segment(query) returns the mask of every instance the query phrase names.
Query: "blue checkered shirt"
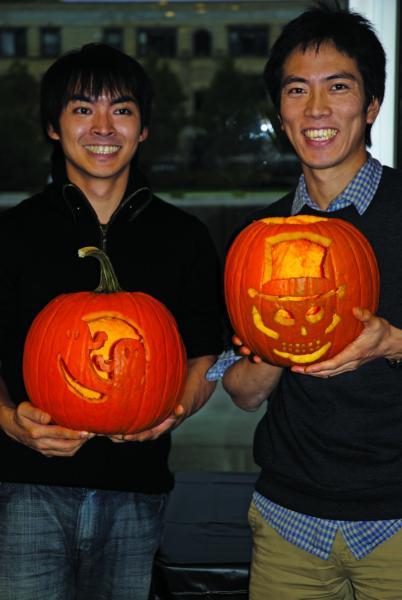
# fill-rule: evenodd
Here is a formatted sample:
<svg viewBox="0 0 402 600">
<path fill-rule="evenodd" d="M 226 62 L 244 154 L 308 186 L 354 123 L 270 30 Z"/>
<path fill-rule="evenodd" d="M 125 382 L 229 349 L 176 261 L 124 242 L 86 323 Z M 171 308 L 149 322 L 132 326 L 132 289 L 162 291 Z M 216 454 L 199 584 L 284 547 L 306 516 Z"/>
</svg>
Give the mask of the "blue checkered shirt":
<svg viewBox="0 0 402 600">
<path fill-rule="evenodd" d="M 380 162 L 369 155 L 368 159 L 348 185 L 329 205 L 326 212 L 334 212 L 353 204 L 361 216 L 368 207 L 376 191 L 380 181 L 382 173 L 382 166 Z M 316 210 L 322 210 L 309 196 L 306 185 L 304 175 L 301 175 L 295 194 L 291 210 L 292 216 L 300 213 L 304 205 L 306 205 Z"/>
<path fill-rule="evenodd" d="M 299 513 L 283 507 L 273 502 L 255 491 L 253 497 L 256 507 L 267 522 L 285 539 L 294 545 L 326 561 L 330 557 L 331 550 L 337 531 L 341 532 L 351 552 L 357 559 L 361 559 L 370 553 L 373 549 L 396 533 L 402 526 L 402 519 L 375 521 L 347 521 L 323 519 Z M 359 214 L 363 214 L 369 205 L 377 189 L 382 173 L 382 166 L 377 160 L 370 157 L 346 188 L 328 205 L 327 212 L 332 212 L 353 204 Z M 235 355 L 233 350 L 228 350 L 223 353 L 207 373 L 207 380 L 216 380 L 221 379 L 225 371 L 241 357 Z M 303 174 L 299 181 L 292 206 L 292 214 L 298 214 L 302 209 L 306 205 L 316 210 L 321 210 L 308 195 Z"/>
</svg>

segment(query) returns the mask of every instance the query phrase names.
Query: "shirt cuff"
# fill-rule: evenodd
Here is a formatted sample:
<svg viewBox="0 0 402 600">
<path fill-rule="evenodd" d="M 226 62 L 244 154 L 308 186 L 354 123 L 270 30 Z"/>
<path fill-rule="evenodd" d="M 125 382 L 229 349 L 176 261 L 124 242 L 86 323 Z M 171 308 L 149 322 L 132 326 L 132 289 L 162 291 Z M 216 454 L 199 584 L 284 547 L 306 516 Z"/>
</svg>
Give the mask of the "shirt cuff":
<svg viewBox="0 0 402 600">
<path fill-rule="evenodd" d="M 238 360 L 243 357 L 236 355 L 232 349 L 221 353 L 217 360 L 207 372 L 206 375 L 206 379 L 209 381 L 216 381 L 222 379 L 223 376 L 226 370 Z"/>
</svg>

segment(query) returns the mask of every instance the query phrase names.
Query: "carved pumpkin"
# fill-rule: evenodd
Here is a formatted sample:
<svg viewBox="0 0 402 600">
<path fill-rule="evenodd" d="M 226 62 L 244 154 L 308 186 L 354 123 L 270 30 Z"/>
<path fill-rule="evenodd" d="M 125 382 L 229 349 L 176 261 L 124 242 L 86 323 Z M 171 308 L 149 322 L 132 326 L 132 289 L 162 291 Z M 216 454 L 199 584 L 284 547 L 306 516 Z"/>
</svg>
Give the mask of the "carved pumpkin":
<svg viewBox="0 0 402 600">
<path fill-rule="evenodd" d="M 298 364 L 310 364 L 333 357 L 360 334 L 363 325 L 353 316 L 352 307 L 364 307 L 375 313 L 378 306 L 379 276 L 376 258 L 368 241 L 354 226 L 340 219 L 301 215 L 286 218 L 276 217 L 255 221 L 243 230 L 234 241 L 229 251 L 225 267 L 225 295 L 230 319 L 235 332 L 250 350 L 272 364 L 287 366 Z"/>
<path fill-rule="evenodd" d="M 88 247 L 79 250 L 79 257 L 95 256 L 101 263 L 101 279 L 98 288 L 92 292 L 81 292 L 61 295 L 52 300 L 35 318 L 26 338 L 23 363 L 24 381 L 31 402 L 51 415 L 55 423 L 74 429 L 106 434 L 133 433 L 148 429 L 163 421 L 176 407 L 182 391 L 186 375 L 186 356 L 184 346 L 172 315 L 164 305 L 149 295 L 138 292 L 124 292 L 119 286 L 108 257 L 100 249 Z"/>
</svg>

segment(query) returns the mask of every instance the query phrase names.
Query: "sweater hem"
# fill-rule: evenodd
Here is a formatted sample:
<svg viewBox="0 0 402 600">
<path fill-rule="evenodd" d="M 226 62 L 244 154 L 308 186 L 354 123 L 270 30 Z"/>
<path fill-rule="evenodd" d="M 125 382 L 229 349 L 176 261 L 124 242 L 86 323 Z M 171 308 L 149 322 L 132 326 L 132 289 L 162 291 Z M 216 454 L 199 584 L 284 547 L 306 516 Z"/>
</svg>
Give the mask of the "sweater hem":
<svg viewBox="0 0 402 600">
<path fill-rule="evenodd" d="M 276 480 L 269 476 L 261 474 L 256 483 L 256 491 L 277 504 L 292 511 L 322 519 L 350 521 L 402 519 L 402 482 L 385 486 L 379 486 L 374 490 L 365 490 L 353 492 L 346 490 L 344 492 L 336 491 L 329 496 L 329 491 L 318 490 L 309 492 L 300 489 L 298 485 L 291 486 L 291 484 Z"/>
</svg>

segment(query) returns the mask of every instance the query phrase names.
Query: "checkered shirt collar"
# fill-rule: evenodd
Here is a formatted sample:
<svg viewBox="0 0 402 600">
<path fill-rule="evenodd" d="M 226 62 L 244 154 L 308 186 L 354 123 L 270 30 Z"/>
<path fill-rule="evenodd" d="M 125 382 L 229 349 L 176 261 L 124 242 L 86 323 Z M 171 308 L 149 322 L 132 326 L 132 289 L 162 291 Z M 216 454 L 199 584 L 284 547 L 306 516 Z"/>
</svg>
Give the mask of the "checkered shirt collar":
<svg viewBox="0 0 402 600">
<path fill-rule="evenodd" d="M 369 155 L 368 159 L 345 189 L 332 201 L 325 212 L 334 212 L 353 204 L 360 215 L 365 212 L 372 200 L 378 187 L 382 173 L 382 166 L 380 162 Z M 304 177 L 305 176 L 301 175 L 295 194 L 292 206 L 292 215 L 300 213 L 304 205 L 306 205 L 315 210 L 322 210 L 310 197 L 308 193 Z"/>
</svg>

